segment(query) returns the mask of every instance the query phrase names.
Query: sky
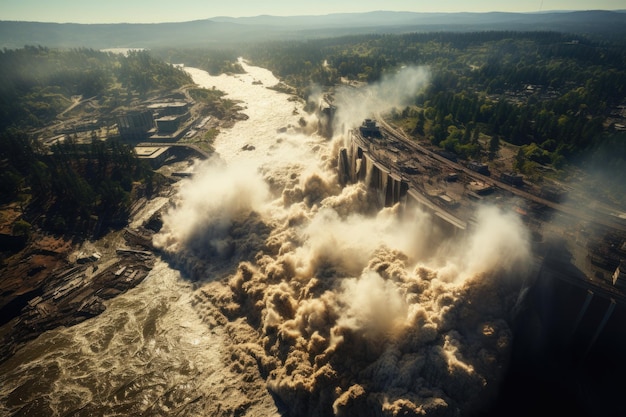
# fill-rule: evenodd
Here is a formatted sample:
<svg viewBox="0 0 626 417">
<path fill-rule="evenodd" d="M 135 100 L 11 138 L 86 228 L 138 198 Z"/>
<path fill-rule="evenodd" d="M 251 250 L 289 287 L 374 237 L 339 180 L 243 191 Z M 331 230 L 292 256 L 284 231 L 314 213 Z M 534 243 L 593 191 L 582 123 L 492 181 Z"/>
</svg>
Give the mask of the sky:
<svg viewBox="0 0 626 417">
<path fill-rule="evenodd" d="M 423 1 L 419 0 L 314 0 L 305 2 L 296 0 L 115 0 L 0 0 L 0 20 L 7 20 L 69 23 L 145 23 L 178 22 L 205 19 L 219 16 L 242 17 L 264 15 L 284 16 L 305 15 L 323 15 L 333 13 L 364 12 L 381 10 L 421 12 L 486 12 L 493 11 L 516 12 L 529 12 L 559 10 L 611 10 L 626 9 L 626 2 L 622 0 L 521 0 L 514 1 L 456 0 Z"/>
</svg>

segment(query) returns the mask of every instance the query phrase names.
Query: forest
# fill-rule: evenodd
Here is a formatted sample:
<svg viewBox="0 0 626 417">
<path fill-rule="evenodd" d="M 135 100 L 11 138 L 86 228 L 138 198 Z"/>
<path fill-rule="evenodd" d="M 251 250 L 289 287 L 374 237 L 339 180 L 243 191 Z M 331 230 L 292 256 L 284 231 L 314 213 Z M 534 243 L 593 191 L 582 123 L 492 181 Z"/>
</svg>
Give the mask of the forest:
<svg viewBox="0 0 626 417">
<path fill-rule="evenodd" d="M 299 95 L 306 99 L 312 90 L 320 86 L 329 90 L 347 81 L 372 83 L 404 66 L 428 66 L 433 77 L 425 91 L 417 95 L 409 107 L 393 110 L 391 117 L 409 133 L 466 159 L 478 158 L 482 154 L 493 156 L 501 144 L 505 142 L 519 147 L 514 168 L 537 181 L 545 171 L 537 171 L 536 167 L 548 167 L 567 177 L 567 167 L 611 168 L 618 169 L 626 162 L 626 148 L 624 144 L 626 110 L 626 41 L 607 36 L 541 31 L 482 31 L 469 33 L 450 32 L 356 35 L 295 41 L 272 42 L 199 50 L 154 50 L 154 54 L 170 62 L 180 62 L 202 68 L 213 74 L 242 71 L 235 62 L 240 55 L 256 65 L 269 68 L 284 82 L 297 88 Z M 621 186 L 613 174 L 606 174 L 605 182 L 615 188 Z M 478 143 L 488 142 L 488 150 Z"/>
<path fill-rule="evenodd" d="M 426 88 L 404 108 L 393 109 L 388 118 L 417 140 L 427 141 L 463 159 L 492 159 L 504 143 L 517 147 L 514 168 L 532 181 L 540 181 L 543 174 L 565 179 L 577 168 L 595 169 L 612 200 L 623 203 L 626 190 L 619 174 L 626 160 L 626 40 L 546 31 L 484 31 L 468 33 L 444 32 L 356 35 L 313 39 L 220 45 L 207 47 L 136 50 L 124 55 L 84 48 L 65 50 L 34 46 L 0 51 L 0 109 L 1 161 L 0 189 L 3 202 L 21 200 L 51 211 L 44 222 L 51 231 L 79 230 L 120 220 L 128 210 L 134 182 L 153 187 L 154 173 L 139 163 L 127 146 L 114 138 L 102 143 L 95 140 L 90 146 L 67 142 L 43 153 L 30 131 L 50 124 L 77 97 L 97 97 L 101 114 L 106 114 L 156 90 L 169 90 L 193 83 L 188 74 L 170 63 L 179 63 L 208 70 L 211 74 L 242 73 L 239 57 L 270 70 L 305 99 L 319 86 L 329 91 L 349 81 L 373 83 L 405 66 L 427 66 L 432 76 Z M 204 93 L 191 91 L 201 100 Z"/>
<path fill-rule="evenodd" d="M 517 145 L 537 144 L 546 153 L 544 158 L 559 162 L 561 155 L 567 158 L 588 149 L 605 129 L 611 130 L 614 126 L 606 125 L 608 117 L 617 106 L 625 104 L 626 90 L 626 45 L 592 40 L 581 36 L 550 32 L 479 32 L 475 33 L 425 33 L 421 34 L 357 36 L 299 43 L 268 44 L 248 51 L 250 58 L 259 65 L 269 67 L 289 83 L 298 87 L 305 93 L 311 82 L 326 86 L 336 85 L 342 79 L 373 82 L 404 65 L 425 65 L 431 68 L 433 78 L 427 90 L 415 99 L 415 106 L 424 111 L 424 118 L 411 111 L 402 114 L 412 115 L 418 131 L 422 130 L 421 122 L 425 119 L 426 133 L 437 145 L 450 138 L 444 145 L 452 149 L 456 134 L 451 136 L 450 127 L 464 132 L 478 128 L 490 135 L 499 135 L 502 139 Z"/>
<path fill-rule="evenodd" d="M 52 233 L 85 236 L 105 232 L 108 228 L 122 226 L 126 224 L 131 203 L 138 192 L 151 196 L 160 180 L 147 165 L 137 159 L 131 147 L 114 139 L 107 141 L 93 140 L 90 145 L 79 145 L 70 138 L 64 142 L 53 145 L 49 152 L 45 152 L 25 134 L 13 129 L 3 134 L 0 157 L 4 165 L 0 178 L 0 194 L 4 203 L 19 200 L 28 219 L 39 219 L 37 224 Z M 31 225 L 24 219 L 14 234 L 28 234 Z M 142 188 L 133 187 L 135 180 L 141 182 Z"/>
<path fill-rule="evenodd" d="M 45 147 L 37 140 L 36 129 L 52 123 L 60 113 L 70 105 L 73 96 L 96 97 L 101 115 L 106 115 L 116 108 L 127 105 L 135 98 L 144 96 L 155 91 L 167 91 L 192 82 L 187 73 L 153 57 L 147 51 L 133 51 L 126 55 L 101 52 L 89 49 L 57 50 L 40 47 L 26 47 L 18 50 L 5 50 L 0 53 L 0 72 L 3 77 L 0 87 L 0 203 L 19 203 L 24 216 L 14 227 L 13 235 L 27 236 L 36 221 L 36 226 L 55 233 L 81 236 L 103 233 L 111 227 L 118 227 L 125 224 L 133 200 L 138 192 L 150 196 L 163 180 L 135 156 L 131 144 L 124 143 L 114 136 L 104 141 L 94 137 L 90 144 L 77 144 L 72 135 L 50 147 Z"/>
<path fill-rule="evenodd" d="M 44 126 L 54 120 L 58 114 L 70 104 L 72 96 L 97 97 L 105 112 L 126 104 L 133 95 L 145 95 L 155 89 L 173 89 L 192 82 L 191 77 L 185 72 L 152 56 L 149 52 L 140 50 L 130 51 L 127 55 L 83 48 L 68 50 L 54 49 L 38 46 L 27 46 L 21 49 L 0 51 L 0 73 L 2 77 L 0 84 L 0 132 L 4 132 L 8 127 L 27 129 Z"/>
<path fill-rule="evenodd" d="M 482 155 L 491 158 L 505 141 L 519 148 L 514 167 L 530 179 L 539 181 L 546 171 L 536 168 L 547 167 L 561 179 L 566 179 L 574 167 L 597 171 L 613 200 L 624 202 L 625 187 L 618 175 L 626 160 L 626 41 L 607 37 L 551 32 L 486 31 L 469 33 L 441 32 L 394 35 L 363 35 L 295 42 L 269 43 L 246 50 L 246 57 L 258 65 L 269 68 L 288 83 L 298 88 L 305 99 L 314 84 L 330 88 L 348 80 L 372 83 L 404 66 L 428 66 L 433 77 L 427 88 L 406 108 L 394 110 L 391 115 L 394 121 L 417 139 L 425 139 L 461 158 L 476 159 Z"/>
</svg>

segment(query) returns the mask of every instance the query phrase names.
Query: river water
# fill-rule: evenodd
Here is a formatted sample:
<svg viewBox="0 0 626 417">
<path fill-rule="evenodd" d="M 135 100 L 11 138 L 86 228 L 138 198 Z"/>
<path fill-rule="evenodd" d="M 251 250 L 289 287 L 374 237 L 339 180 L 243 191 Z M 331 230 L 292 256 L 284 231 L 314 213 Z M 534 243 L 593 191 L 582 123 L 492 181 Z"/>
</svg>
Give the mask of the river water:
<svg viewBox="0 0 626 417">
<path fill-rule="evenodd" d="M 251 405 L 250 396 L 241 394 L 241 377 L 232 372 L 224 365 L 225 343 L 224 329 L 211 322 L 209 307 L 197 299 L 195 287 L 164 262 L 160 260 L 141 284 L 109 302 L 105 313 L 70 328 L 61 328 L 47 332 L 28 344 L 5 363 L 0 364 L 0 415 L 49 416 L 82 415 L 230 415 L 243 404 L 248 415 L 271 415 L 276 409 L 268 393 L 255 399 Z M 225 130 L 217 139 L 216 149 L 224 160 L 247 158 L 255 154 L 240 149 L 247 142 L 257 148 L 256 154 L 266 154 L 276 142 L 277 129 L 299 122 L 293 110 L 301 104 L 286 101 L 289 97 L 266 88 L 278 82 L 271 73 L 261 68 L 247 67 L 248 75 L 212 77 L 202 70 L 188 69 L 197 83 L 208 88 L 215 87 L 229 94 L 229 98 L 243 100 L 250 120 L 238 122 L 233 129 Z"/>
<path fill-rule="evenodd" d="M 457 242 L 441 240 L 428 215 L 416 209 L 400 219 L 396 207 L 377 210 L 363 184 L 337 185 L 334 155 L 344 139 L 327 140 L 316 134 L 316 118 L 303 112 L 303 102 L 269 88 L 279 82 L 269 71 L 242 63 L 246 74 L 213 76 L 194 68 L 187 69 L 198 85 L 225 91 L 230 99 L 239 100 L 249 118 L 221 131 L 214 144 L 218 156 L 193 166 L 194 178 L 182 180 L 154 243 L 167 254 L 168 263 L 160 259 L 142 284 L 108 302 L 106 312 L 76 326 L 48 331 L 0 365 L 0 414 L 37 416 L 196 415 L 272 416 L 279 413 L 293 415 L 390 414 L 455 415 L 478 405 L 477 398 L 490 398 L 508 360 L 512 336 L 505 319 L 518 295 L 513 276 L 528 260 L 528 237 L 517 221 L 490 207 L 477 214 L 477 232 Z M 351 102 L 350 94 L 338 94 L 342 125 L 360 122 L 363 117 L 405 104 L 424 83 L 422 71 L 406 71 L 394 80 L 386 80 Z"/>
<path fill-rule="evenodd" d="M 198 397 L 198 392 L 224 391 L 221 359 L 222 335 L 211 332 L 201 320 L 193 307 L 193 290 L 178 273 L 159 261 L 145 281 L 135 288 L 109 302 L 105 313 L 70 328 L 61 328 L 45 333 L 22 349 L 0 367 L 3 415 L 120 415 L 159 414 L 165 411 L 177 412 Z"/>
</svg>

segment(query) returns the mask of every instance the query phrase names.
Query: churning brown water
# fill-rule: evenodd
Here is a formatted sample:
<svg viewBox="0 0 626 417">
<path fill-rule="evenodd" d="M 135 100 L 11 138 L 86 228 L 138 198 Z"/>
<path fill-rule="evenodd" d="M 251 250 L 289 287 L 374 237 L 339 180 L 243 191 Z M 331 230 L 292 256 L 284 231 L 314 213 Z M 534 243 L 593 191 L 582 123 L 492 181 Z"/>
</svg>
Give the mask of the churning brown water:
<svg viewBox="0 0 626 417">
<path fill-rule="evenodd" d="M 336 154 L 346 139 L 341 131 L 330 141 L 316 134 L 316 116 L 304 113 L 302 103 L 270 88 L 279 81 L 268 71 L 244 64 L 245 75 L 213 77 L 198 69 L 187 69 L 199 85 L 226 91 L 231 99 L 241 100 L 249 118 L 220 133 L 215 144 L 218 156 L 194 165 L 194 178 L 182 180 L 155 244 L 167 255 L 138 287 L 111 301 L 103 314 L 73 327 L 46 332 L 0 366 L 0 412 L 4 415 L 250 415 L 458 415 L 485 404 L 492 398 L 510 356 L 511 332 L 507 324 L 529 262 L 529 246 L 526 232 L 516 219 L 490 206 L 477 211 L 478 225 L 473 233 L 453 239 L 443 236 L 427 214 L 411 207 L 399 216 L 397 207 L 379 208 L 363 183 L 339 187 L 336 176 Z M 355 127 L 366 117 L 402 105 L 424 85 L 428 74 L 422 69 L 409 68 L 366 90 L 337 92 L 338 126 Z"/>
</svg>

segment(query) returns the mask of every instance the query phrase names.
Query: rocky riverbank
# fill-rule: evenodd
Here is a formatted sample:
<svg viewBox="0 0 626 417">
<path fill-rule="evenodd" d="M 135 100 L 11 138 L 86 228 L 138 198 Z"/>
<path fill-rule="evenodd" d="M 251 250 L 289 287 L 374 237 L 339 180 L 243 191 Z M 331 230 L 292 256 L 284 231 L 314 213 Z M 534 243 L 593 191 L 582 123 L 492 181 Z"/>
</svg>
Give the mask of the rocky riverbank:
<svg viewBox="0 0 626 417">
<path fill-rule="evenodd" d="M 154 264 L 155 257 L 150 250 L 150 231 L 144 229 L 141 233 L 136 230 L 126 229 L 110 233 L 99 240 L 74 243 L 61 237 L 45 236 L 35 239 L 26 248 L 7 260 L 3 275 L 3 291 L 0 297 L 0 308 L 2 320 L 0 331 L 0 363 L 11 356 L 20 346 L 44 332 L 60 326 L 71 326 L 103 312 L 106 308 L 106 301 L 138 285 L 147 275 Z"/>
</svg>

